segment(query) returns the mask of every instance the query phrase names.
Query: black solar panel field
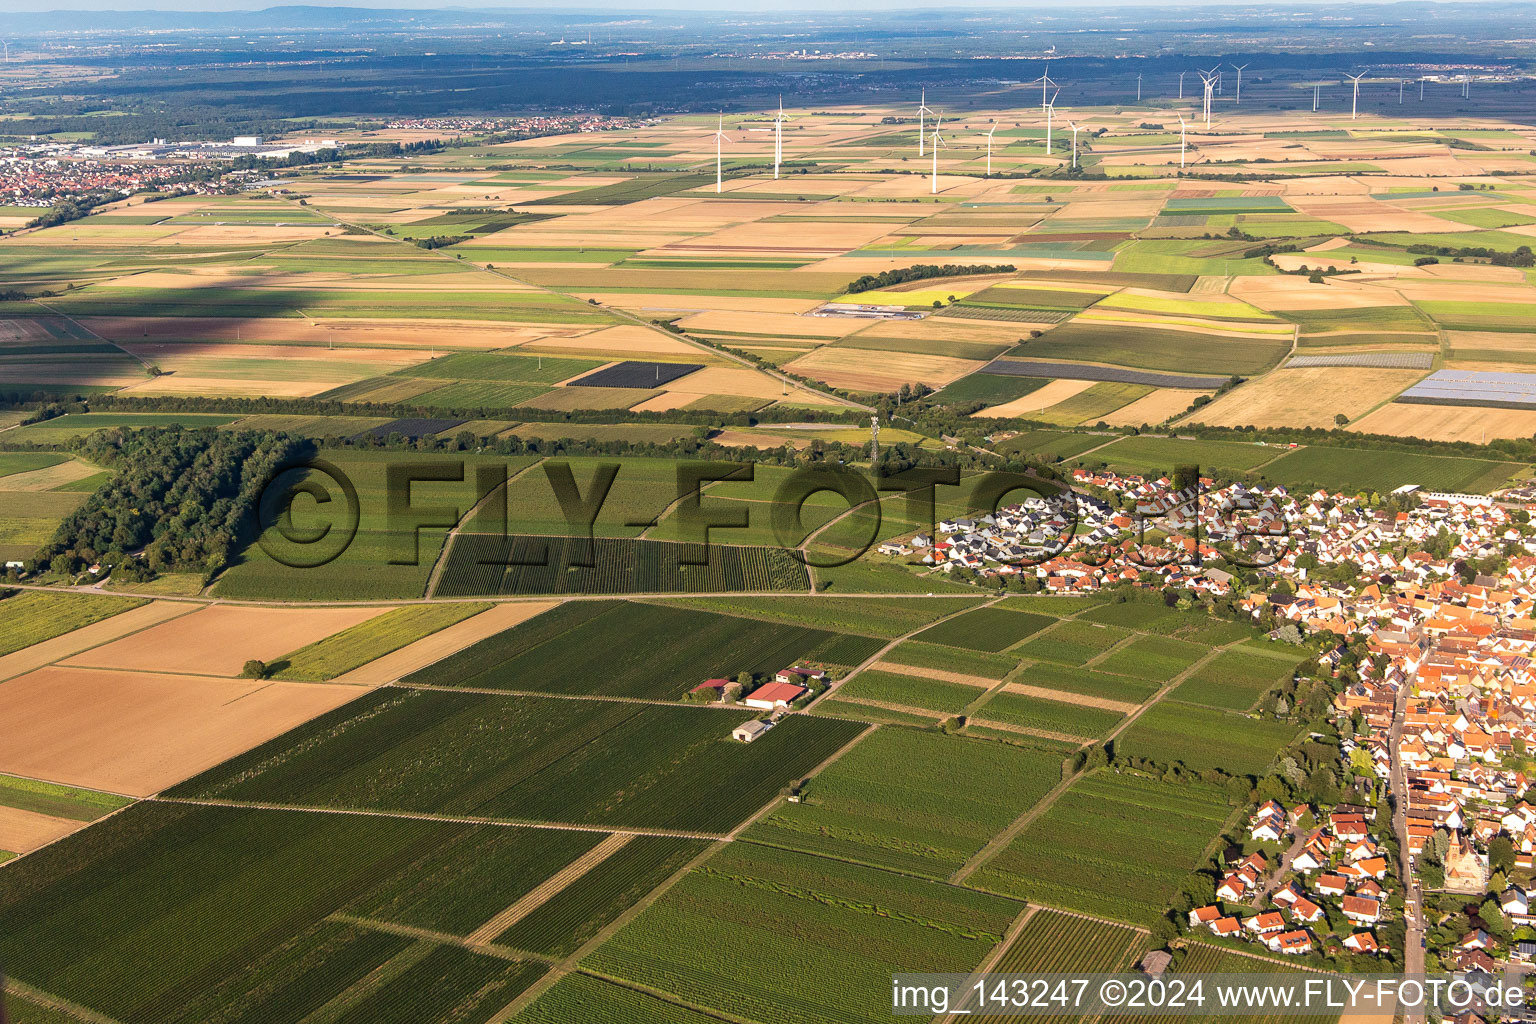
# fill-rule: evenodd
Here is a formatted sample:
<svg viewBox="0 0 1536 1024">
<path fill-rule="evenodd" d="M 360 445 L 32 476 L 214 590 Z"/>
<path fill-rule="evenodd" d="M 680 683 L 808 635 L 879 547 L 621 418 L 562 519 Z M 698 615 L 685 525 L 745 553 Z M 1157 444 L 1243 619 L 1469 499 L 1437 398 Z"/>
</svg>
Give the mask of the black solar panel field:
<svg viewBox="0 0 1536 1024">
<path fill-rule="evenodd" d="M 625 361 L 571 381 L 574 386 L 621 388 L 658 388 L 704 368 L 702 364 Z"/>
</svg>

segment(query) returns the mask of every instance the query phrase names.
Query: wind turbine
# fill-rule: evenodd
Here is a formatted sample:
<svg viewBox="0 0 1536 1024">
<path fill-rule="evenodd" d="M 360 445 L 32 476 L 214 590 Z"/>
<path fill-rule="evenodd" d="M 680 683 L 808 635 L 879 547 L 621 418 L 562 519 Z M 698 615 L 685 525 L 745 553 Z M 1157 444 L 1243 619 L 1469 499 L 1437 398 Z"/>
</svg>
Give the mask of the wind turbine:
<svg viewBox="0 0 1536 1024">
<path fill-rule="evenodd" d="M 1078 149 L 1077 136 L 1079 131 L 1084 130 L 1084 127 L 1077 126 L 1071 119 L 1068 119 L 1068 123 L 1073 133 L 1073 137 L 1072 162 L 1071 167 L 1075 170 L 1078 166 Z"/>
<path fill-rule="evenodd" d="M 1180 165 L 1181 171 L 1185 168 L 1186 160 L 1186 123 L 1182 114 L 1178 114 L 1181 128 L 1180 137 Z"/>
<path fill-rule="evenodd" d="M 774 180 L 778 179 L 780 175 L 780 165 L 782 161 L 782 125 L 785 119 L 781 94 L 778 114 L 775 120 L 775 147 L 774 170 Z"/>
<path fill-rule="evenodd" d="M 1230 65 L 1235 68 L 1237 72 L 1236 97 L 1236 102 L 1239 106 L 1241 102 L 1241 92 L 1242 72 L 1248 65 L 1234 65 Z"/>
<path fill-rule="evenodd" d="M 1059 95 L 1059 88 L 1052 96 L 1050 101 L 1046 108 L 1047 122 L 1046 153 L 1048 157 L 1052 152 L 1052 125 L 1054 110 L 1054 105 Z"/>
<path fill-rule="evenodd" d="M 1047 91 L 1050 86 L 1060 84 L 1050 78 L 1048 73 L 1049 65 L 1049 61 L 1047 60 L 1044 71 L 1041 77 L 1028 83 L 1032 85 L 1038 83 L 1042 85 L 1042 113 L 1046 112 L 1047 103 L 1046 96 Z"/>
<path fill-rule="evenodd" d="M 932 168 L 931 188 L 932 194 L 937 194 L 937 155 L 940 147 L 948 148 L 940 134 L 940 127 L 942 120 L 941 115 L 936 121 L 931 140 Z"/>
<path fill-rule="evenodd" d="M 1204 91 L 1203 108 L 1206 127 L 1210 128 L 1212 113 L 1212 95 L 1217 79 L 1211 74 L 1202 72 L 1202 76 Z"/>
<path fill-rule="evenodd" d="M 1353 83 L 1352 114 L 1352 120 L 1356 119 L 1357 115 L 1359 83 L 1366 73 L 1362 73 L 1358 75 L 1350 75 L 1346 74 L 1345 77 L 1350 78 Z"/>
<path fill-rule="evenodd" d="M 990 177 L 992 173 L 992 145 L 993 135 L 995 132 L 997 125 L 995 121 L 992 127 L 987 134 L 987 177 Z"/>
<path fill-rule="evenodd" d="M 919 132 L 919 157 L 925 156 L 924 149 L 925 119 L 926 114 L 934 112 L 931 109 L 926 107 L 926 90 L 924 89 L 921 94 L 920 105 L 918 109 L 920 125 Z"/>
<path fill-rule="evenodd" d="M 722 144 L 729 140 L 723 129 L 723 112 L 720 116 L 717 132 L 712 134 L 717 144 L 717 194 L 722 192 L 723 173 L 722 168 Z"/>
</svg>

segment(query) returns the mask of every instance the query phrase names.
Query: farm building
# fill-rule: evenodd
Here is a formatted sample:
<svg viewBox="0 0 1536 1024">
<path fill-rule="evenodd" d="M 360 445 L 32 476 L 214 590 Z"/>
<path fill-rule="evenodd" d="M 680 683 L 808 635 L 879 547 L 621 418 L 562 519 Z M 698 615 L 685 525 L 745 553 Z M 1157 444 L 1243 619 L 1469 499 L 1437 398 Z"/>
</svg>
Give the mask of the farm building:
<svg viewBox="0 0 1536 1024">
<path fill-rule="evenodd" d="M 732 732 L 732 738 L 744 743 L 752 742 L 772 727 L 769 723 L 758 720 L 750 720 L 736 727 Z"/>
<path fill-rule="evenodd" d="M 731 685 L 732 679 L 708 679 L 703 683 L 693 687 L 689 693 L 710 696 L 713 700 L 722 698 L 727 687 Z"/>
<path fill-rule="evenodd" d="M 744 701 L 747 706 L 762 710 L 772 710 L 787 706 L 808 692 L 805 687 L 785 682 L 771 682 L 755 689 Z"/>
</svg>

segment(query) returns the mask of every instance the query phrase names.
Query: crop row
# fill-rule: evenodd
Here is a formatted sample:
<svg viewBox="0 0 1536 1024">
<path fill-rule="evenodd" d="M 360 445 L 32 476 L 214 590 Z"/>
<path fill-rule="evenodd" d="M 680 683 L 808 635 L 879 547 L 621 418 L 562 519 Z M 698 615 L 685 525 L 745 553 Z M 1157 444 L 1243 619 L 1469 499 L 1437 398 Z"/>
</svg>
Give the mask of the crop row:
<svg viewBox="0 0 1536 1024">
<path fill-rule="evenodd" d="M 447 597 L 558 594 L 701 593 L 731 591 L 798 591 L 810 588 L 805 565 L 780 548 L 708 546 L 631 539 L 543 537 L 464 534 L 455 539 L 435 595 Z M 684 558 L 703 556 L 705 564 L 685 564 Z"/>
</svg>

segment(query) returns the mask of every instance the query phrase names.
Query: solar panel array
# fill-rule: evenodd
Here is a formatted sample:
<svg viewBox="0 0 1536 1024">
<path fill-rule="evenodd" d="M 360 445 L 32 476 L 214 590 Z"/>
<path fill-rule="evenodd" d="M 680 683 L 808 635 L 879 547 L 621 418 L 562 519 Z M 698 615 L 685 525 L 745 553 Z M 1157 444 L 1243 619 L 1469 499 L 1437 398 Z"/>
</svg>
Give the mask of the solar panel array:
<svg viewBox="0 0 1536 1024">
<path fill-rule="evenodd" d="M 1286 368 L 1340 367 L 1429 369 L 1433 362 L 1433 354 L 1428 352 L 1362 352 L 1333 354 L 1296 356 L 1286 364 Z"/>
<path fill-rule="evenodd" d="M 1536 374 L 1453 370 L 1443 370 L 1432 374 L 1399 395 L 1399 401 L 1434 404 L 1479 405 L 1516 408 L 1536 408 Z"/>
</svg>

